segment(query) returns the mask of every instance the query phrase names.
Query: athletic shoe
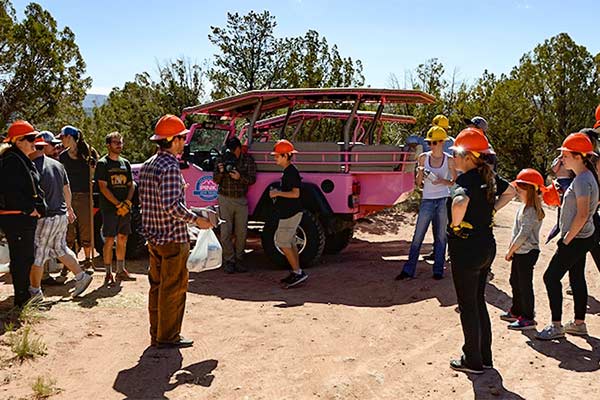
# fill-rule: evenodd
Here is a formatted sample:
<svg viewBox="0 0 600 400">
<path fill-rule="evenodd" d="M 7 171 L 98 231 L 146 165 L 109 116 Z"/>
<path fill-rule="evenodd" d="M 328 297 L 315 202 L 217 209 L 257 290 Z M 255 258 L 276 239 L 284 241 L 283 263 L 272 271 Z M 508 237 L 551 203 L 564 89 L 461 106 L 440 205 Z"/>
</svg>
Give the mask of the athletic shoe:
<svg viewBox="0 0 600 400">
<path fill-rule="evenodd" d="M 450 363 L 450 368 L 456 371 L 459 371 L 468 373 L 479 374 L 483 374 L 485 370 L 474 369 L 469 367 L 464 364 L 462 360 L 452 360 Z"/>
<path fill-rule="evenodd" d="M 296 286 L 305 281 L 308 279 L 308 274 L 306 274 L 303 270 L 301 274 L 293 273 L 291 275 L 290 280 L 287 284 L 287 288 L 290 288 Z"/>
<path fill-rule="evenodd" d="M 443 274 L 435 273 L 433 275 L 433 279 L 435 280 L 439 280 L 443 279 Z"/>
<path fill-rule="evenodd" d="M 82 279 L 78 281 L 76 279 L 75 288 L 75 289 L 72 294 L 72 297 L 76 297 L 82 294 L 88 287 L 93 279 L 91 275 L 85 274 L 84 274 Z"/>
<path fill-rule="evenodd" d="M 565 337 L 565 330 L 563 326 L 557 326 L 553 324 L 549 324 L 541 331 L 537 333 L 535 337 L 540 340 L 552 340 Z"/>
<path fill-rule="evenodd" d="M 243 262 L 238 260 L 234 265 L 234 268 L 235 272 L 241 273 L 245 273 L 248 272 L 248 268 L 245 266 Z"/>
<path fill-rule="evenodd" d="M 435 261 L 434 252 L 431 252 L 423 256 L 423 259 L 426 261 Z"/>
<path fill-rule="evenodd" d="M 118 272 L 115 276 L 117 281 L 136 281 L 137 278 L 129 274 L 129 273 L 125 268 L 122 272 Z"/>
<path fill-rule="evenodd" d="M 487 369 L 492 369 L 494 368 L 493 365 L 489 365 L 483 364 L 483 368 L 484 370 Z"/>
<path fill-rule="evenodd" d="M 395 277 L 395 280 L 401 280 L 408 279 L 412 279 L 413 277 L 409 275 L 409 274 L 404 271 L 403 270 L 400 274 Z"/>
<path fill-rule="evenodd" d="M 295 274 L 293 273 L 295 272 L 290 272 L 289 275 L 284 278 L 283 277 L 280 281 L 280 283 L 284 284 L 288 284 L 292 282 Z"/>
<path fill-rule="evenodd" d="M 517 321 L 519 318 L 519 316 L 513 314 L 509 311 L 508 311 L 501 314 L 500 315 L 500 319 L 507 322 L 512 322 L 510 323 Z"/>
<path fill-rule="evenodd" d="M 236 273 L 235 272 L 235 264 L 231 262 L 226 262 L 223 269 L 225 273 L 230 274 Z"/>
<path fill-rule="evenodd" d="M 571 334 L 571 335 L 584 336 L 588 334 L 588 333 L 585 321 L 581 324 L 577 324 L 573 321 L 570 321 L 565 324 L 564 329 L 565 332 Z"/>
<path fill-rule="evenodd" d="M 536 320 L 531 320 L 520 317 L 519 316 L 518 320 L 513 322 L 508 325 L 508 329 L 515 330 L 519 330 L 519 331 L 535 329 L 537 324 Z"/>
</svg>

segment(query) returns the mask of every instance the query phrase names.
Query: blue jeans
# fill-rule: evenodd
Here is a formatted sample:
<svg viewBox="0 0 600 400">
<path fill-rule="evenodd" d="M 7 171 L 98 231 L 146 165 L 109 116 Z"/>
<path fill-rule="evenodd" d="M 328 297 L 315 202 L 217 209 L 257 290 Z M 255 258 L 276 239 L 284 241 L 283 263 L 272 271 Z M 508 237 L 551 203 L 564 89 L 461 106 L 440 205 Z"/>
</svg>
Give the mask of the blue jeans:
<svg viewBox="0 0 600 400">
<path fill-rule="evenodd" d="M 434 245 L 434 258 L 433 273 L 443 275 L 447 242 L 446 226 L 448 222 L 448 212 L 446 203 L 448 198 L 442 198 L 438 199 L 423 199 L 420 206 L 414 234 L 410 249 L 408 261 L 404 264 L 403 271 L 414 278 L 417 263 L 421 246 L 430 223 L 433 223 Z"/>
</svg>

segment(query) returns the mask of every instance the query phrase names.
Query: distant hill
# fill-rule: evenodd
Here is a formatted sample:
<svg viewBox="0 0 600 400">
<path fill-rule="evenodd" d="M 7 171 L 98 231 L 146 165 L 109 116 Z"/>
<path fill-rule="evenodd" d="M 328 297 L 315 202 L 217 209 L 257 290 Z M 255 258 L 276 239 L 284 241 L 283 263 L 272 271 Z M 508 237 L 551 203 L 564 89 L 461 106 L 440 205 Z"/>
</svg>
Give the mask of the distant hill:
<svg viewBox="0 0 600 400">
<path fill-rule="evenodd" d="M 95 107 L 99 107 L 103 105 L 106 101 L 108 97 L 108 96 L 104 95 L 94 94 L 87 94 L 84 99 L 83 103 L 83 107 L 86 112 L 87 113 L 91 113 L 91 110 Z"/>
</svg>

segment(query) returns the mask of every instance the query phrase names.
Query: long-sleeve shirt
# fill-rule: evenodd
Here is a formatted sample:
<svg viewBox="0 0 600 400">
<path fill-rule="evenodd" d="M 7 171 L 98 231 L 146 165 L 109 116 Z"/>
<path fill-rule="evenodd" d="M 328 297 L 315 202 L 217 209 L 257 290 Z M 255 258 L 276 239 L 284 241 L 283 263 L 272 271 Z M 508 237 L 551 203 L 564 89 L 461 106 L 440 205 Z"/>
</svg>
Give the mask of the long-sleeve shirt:
<svg viewBox="0 0 600 400">
<path fill-rule="evenodd" d="M 28 215 L 36 210 L 44 216 L 45 210 L 43 198 L 44 194 L 40 185 L 40 175 L 32 161 L 14 145 L 3 152 L 0 158 L 0 175 L 2 179 L 0 186 L 0 211 L 7 212 L 18 211 Z"/>
<path fill-rule="evenodd" d="M 182 176 L 177 158 L 169 152 L 160 151 L 144 163 L 140 172 L 139 190 L 141 206 L 143 231 L 148 241 L 155 245 L 162 245 L 168 243 L 185 243 L 190 241 L 186 224 L 195 222 L 197 217 L 185 204 L 185 182 Z"/>
<path fill-rule="evenodd" d="M 511 244 L 519 246 L 515 252 L 517 254 L 525 254 L 532 250 L 539 250 L 539 234 L 542 223 L 538 218 L 534 207 L 527 207 L 523 204 L 518 210 L 515 216 L 515 220 L 513 228 Z"/>
<path fill-rule="evenodd" d="M 254 159 L 248 154 L 242 153 L 236 164 L 236 168 L 240 175 L 240 179 L 236 180 L 230 177 L 229 173 L 225 172 L 219 172 L 217 168 L 213 175 L 213 181 L 219 185 L 218 193 L 224 196 L 238 198 L 245 197 L 248 190 L 248 187 L 256 182 L 256 165 Z"/>
</svg>

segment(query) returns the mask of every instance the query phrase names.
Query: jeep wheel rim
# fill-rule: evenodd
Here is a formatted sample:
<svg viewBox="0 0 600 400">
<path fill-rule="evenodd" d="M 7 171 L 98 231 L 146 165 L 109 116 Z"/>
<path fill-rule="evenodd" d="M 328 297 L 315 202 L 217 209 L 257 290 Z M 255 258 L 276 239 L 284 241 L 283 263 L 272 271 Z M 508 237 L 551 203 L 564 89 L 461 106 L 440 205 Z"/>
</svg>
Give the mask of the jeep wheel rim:
<svg viewBox="0 0 600 400">
<path fill-rule="evenodd" d="M 298 250 L 298 254 L 302 254 L 306 246 L 307 241 L 306 238 L 306 234 L 304 230 L 301 226 L 299 226 L 296 231 L 295 239 L 297 248 Z M 281 249 L 276 243 L 275 246 L 277 250 L 280 254 L 284 255 L 284 254 Z"/>
</svg>

